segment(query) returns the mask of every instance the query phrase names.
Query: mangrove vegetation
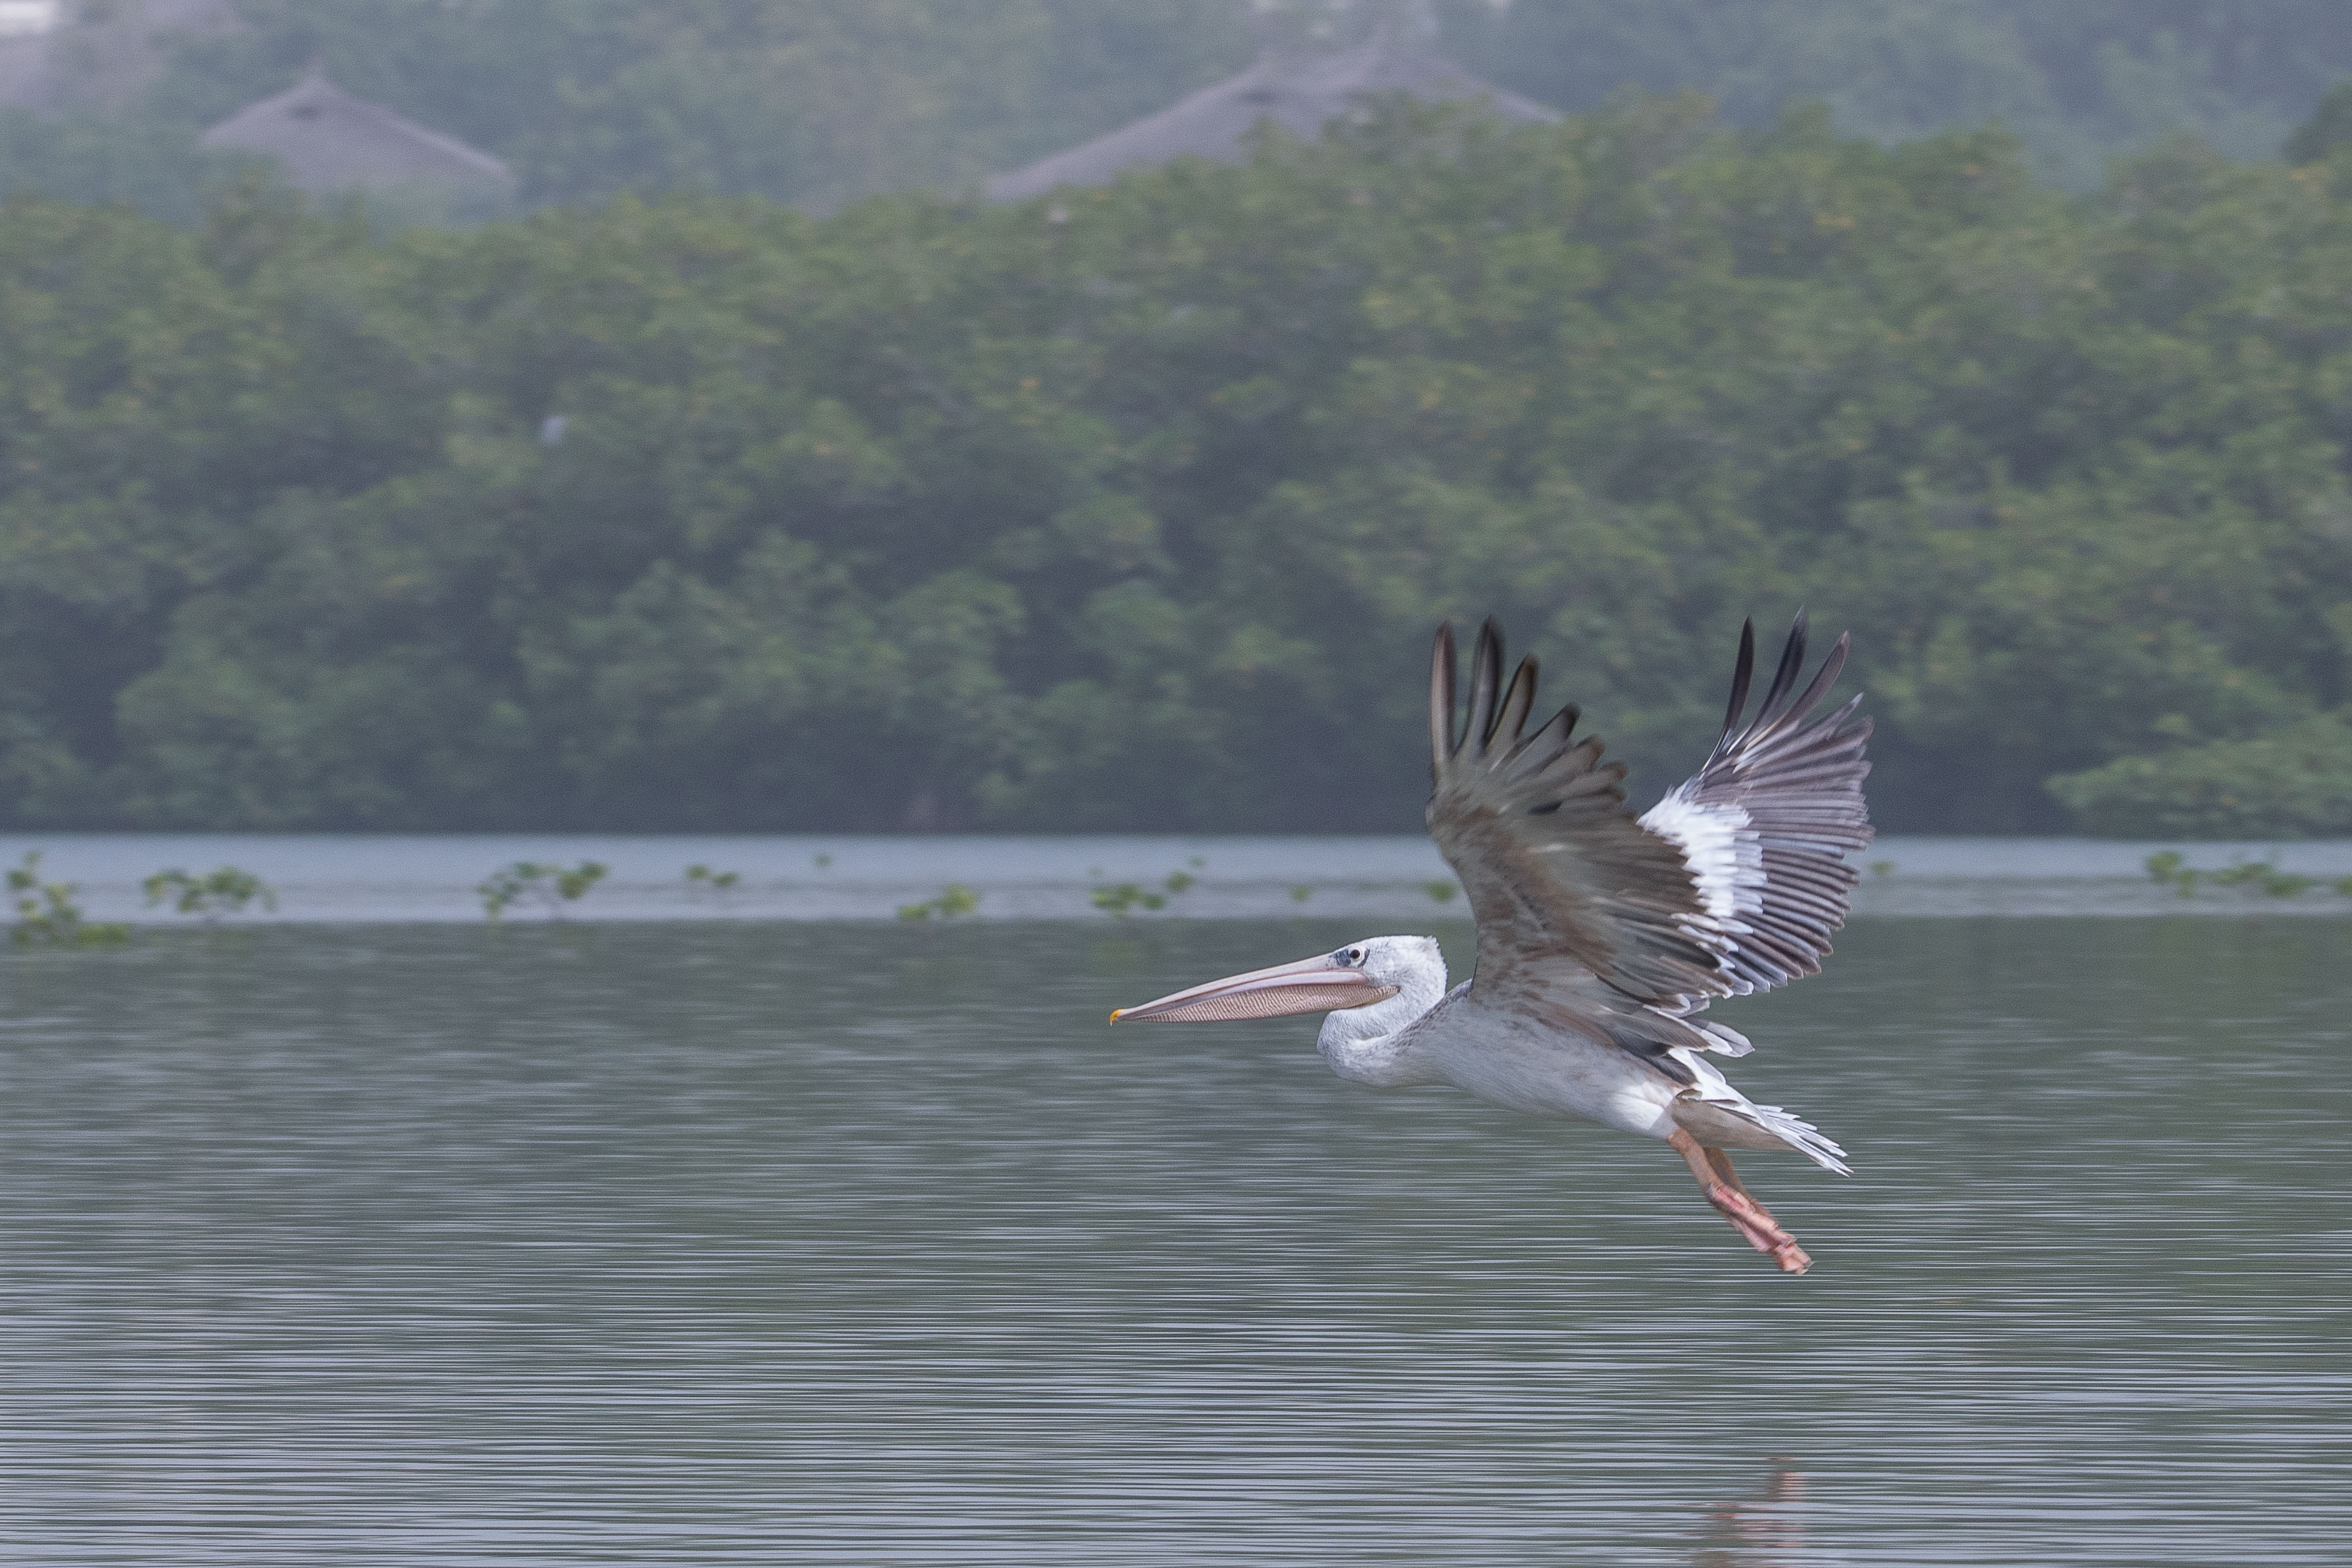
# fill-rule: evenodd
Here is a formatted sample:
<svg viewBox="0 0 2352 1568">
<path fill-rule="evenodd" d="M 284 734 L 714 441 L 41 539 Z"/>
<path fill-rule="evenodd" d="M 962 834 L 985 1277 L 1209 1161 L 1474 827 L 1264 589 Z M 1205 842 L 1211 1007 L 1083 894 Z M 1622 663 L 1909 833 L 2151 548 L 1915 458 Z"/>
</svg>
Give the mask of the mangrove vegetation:
<svg viewBox="0 0 2352 1568">
<path fill-rule="evenodd" d="M 1644 98 L 1541 128 L 1393 104 L 1312 144 L 1270 137 L 1245 168 L 1191 163 L 1014 207 L 887 195 L 819 217 L 750 196 L 622 197 L 459 231 L 378 229 L 247 184 L 182 227 L 130 211 L 21 197 L 0 205 L 0 824 L 20 827 L 1412 830 L 1427 784 L 1423 689 L 1431 629 L 1496 613 L 1654 794 L 1696 762 L 1713 735 L 1742 617 L 1856 633 L 1852 678 L 1880 719 L 1873 798 L 1893 828 L 2265 835 L 2352 830 L 2352 112 L 2323 113 L 2293 162 L 2233 163 L 2185 140 L 2119 164 L 2095 194 L 2054 188 L 2005 133 L 1950 133 L 1891 148 L 1840 135 L 1819 109 L 1732 130 L 1693 98 Z"/>
</svg>

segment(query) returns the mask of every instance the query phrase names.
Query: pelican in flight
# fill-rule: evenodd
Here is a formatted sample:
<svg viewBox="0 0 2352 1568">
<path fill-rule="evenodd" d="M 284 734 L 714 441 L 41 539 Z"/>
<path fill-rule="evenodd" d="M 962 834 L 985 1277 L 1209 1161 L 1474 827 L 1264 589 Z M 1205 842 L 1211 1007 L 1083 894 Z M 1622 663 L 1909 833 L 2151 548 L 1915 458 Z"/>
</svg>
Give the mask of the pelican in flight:
<svg viewBox="0 0 2352 1568">
<path fill-rule="evenodd" d="M 1431 834 L 1465 886 L 1476 929 L 1475 978 L 1451 988 L 1439 944 L 1428 936 L 1376 936 L 1301 961 L 1200 984 L 1112 1015 L 1112 1020 L 1213 1021 L 1325 1012 L 1319 1052 L 1339 1076 L 1379 1087 L 1444 1081 L 1522 1112 L 1576 1116 L 1664 1140 L 1684 1158 L 1714 1207 L 1784 1272 L 1803 1272 L 1811 1259 L 1734 1173 L 1728 1150 L 1794 1150 L 1843 1175 L 1843 1150 L 1807 1121 L 1735 1089 L 1710 1058 L 1747 1055 L 1749 1040 L 1702 1014 L 1713 999 L 1769 990 L 1816 971 L 1848 909 L 1856 873 L 1843 858 L 1873 839 L 1861 787 L 1870 721 L 1854 717 L 1861 697 L 1807 722 L 1843 666 L 1850 638 L 1843 636 L 1801 689 L 1807 629 L 1801 611 L 1756 718 L 1744 721 L 1756 650 L 1752 621 L 1743 629 L 1724 731 L 1703 768 L 1637 818 L 1624 809 L 1624 763 L 1604 762 L 1599 739 L 1570 740 L 1580 711 L 1569 706 L 1529 735 L 1538 666 L 1528 657 L 1504 686 L 1502 633 L 1491 618 L 1481 628 L 1472 662 L 1466 728 L 1456 731 L 1456 646 L 1450 624 L 1437 631 L 1431 687 L 1433 790 L 1424 812 Z"/>
</svg>

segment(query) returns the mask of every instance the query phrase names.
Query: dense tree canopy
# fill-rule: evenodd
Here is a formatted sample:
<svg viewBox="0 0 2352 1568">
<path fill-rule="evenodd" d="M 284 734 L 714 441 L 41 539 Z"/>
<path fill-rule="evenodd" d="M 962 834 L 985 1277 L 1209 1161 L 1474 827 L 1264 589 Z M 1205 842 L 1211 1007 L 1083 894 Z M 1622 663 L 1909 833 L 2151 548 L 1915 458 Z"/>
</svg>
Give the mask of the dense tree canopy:
<svg viewBox="0 0 2352 1568">
<path fill-rule="evenodd" d="M 0 206 L 0 818 L 23 825 L 1410 829 L 1426 784 L 1420 690 L 1431 627 L 1496 612 L 1654 792 L 1709 739 L 1741 617 L 1855 629 L 1854 677 L 1883 720 L 1874 796 L 1892 826 L 1955 829 L 2059 826 L 2064 800 L 2102 828 L 2344 828 L 2352 800 L 2338 734 L 2352 644 L 2352 161 L 2238 166 L 2181 143 L 2124 168 L 2095 199 L 2052 193 L 2003 135 L 1958 134 L 1885 150 L 1801 112 L 1758 134 L 1717 130 L 1696 102 L 1656 99 L 1520 131 L 1402 106 L 1313 146 L 1274 139 L 1245 169 L 1185 163 L 1107 188 L 1003 209 L 892 196 L 819 218 L 751 200 L 686 195 L 387 237 L 248 190 L 192 232 L 121 212 L 21 200 Z M 2315 774 L 2290 811 L 2175 809 L 2238 760 Z"/>
<path fill-rule="evenodd" d="M 1495 80 L 1566 109 L 1593 108 L 1627 84 L 1656 91 L 1692 87 L 1707 92 L 1736 123 L 1764 124 L 1795 97 L 1826 101 L 1842 130 L 1891 141 L 1996 121 L 2021 137 L 2042 172 L 2081 188 L 2096 184 L 2108 157 L 2185 129 L 2237 158 L 2268 158 L 2332 83 L 2352 68 L 2352 10 L 2333 0 L 1523 0 L 1505 5 L 1461 0 L 1444 7 L 1448 46 Z"/>
</svg>

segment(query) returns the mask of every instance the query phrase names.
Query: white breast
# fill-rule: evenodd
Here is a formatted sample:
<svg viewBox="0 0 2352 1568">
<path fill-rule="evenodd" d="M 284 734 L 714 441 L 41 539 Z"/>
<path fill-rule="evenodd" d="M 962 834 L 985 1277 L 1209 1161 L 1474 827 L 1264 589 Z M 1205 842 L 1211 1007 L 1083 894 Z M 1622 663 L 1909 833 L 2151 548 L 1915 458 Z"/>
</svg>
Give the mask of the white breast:
<svg viewBox="0 0 2352 1568">
<path fill-rule="evenodd" d="M 1451 998 L 1412 1033 L 1421 1037 L 1414 1046 L 1436 1075 L 1483 1099 L 1535 1115 L 1571 1115 L 1633 1132 L 1664 1138 L 1674 1130 L 1669 1108 L 1680 1089 L 1623 1050 L 1574 1034 L 1550 1030 L 1516 1015 L 1482 1006 L 1470 995 Z"/>
</svg>

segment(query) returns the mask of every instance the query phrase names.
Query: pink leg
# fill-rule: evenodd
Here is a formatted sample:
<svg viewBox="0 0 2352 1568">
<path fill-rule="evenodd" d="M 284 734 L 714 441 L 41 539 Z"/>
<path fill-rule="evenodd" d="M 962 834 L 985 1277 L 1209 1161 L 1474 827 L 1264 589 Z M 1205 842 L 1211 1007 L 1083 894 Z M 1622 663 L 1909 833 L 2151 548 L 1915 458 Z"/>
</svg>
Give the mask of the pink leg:
<svg viewBox="0 0 2352 1568">
<path fill-rule="evenodd" d="M 1711 1203 L 1757 1250 L 1772 1258 L 1782 1272 L 1801 1273 L 1811 1267 L 1812 1261 L 1797 1242 L 1748 1191 L 1738 1178 L 1725 1150 L 1703 1147 L 1689 1131 L 1677 1128 L 1667 1141 L 1685 1159 Z"/>
</svg>

